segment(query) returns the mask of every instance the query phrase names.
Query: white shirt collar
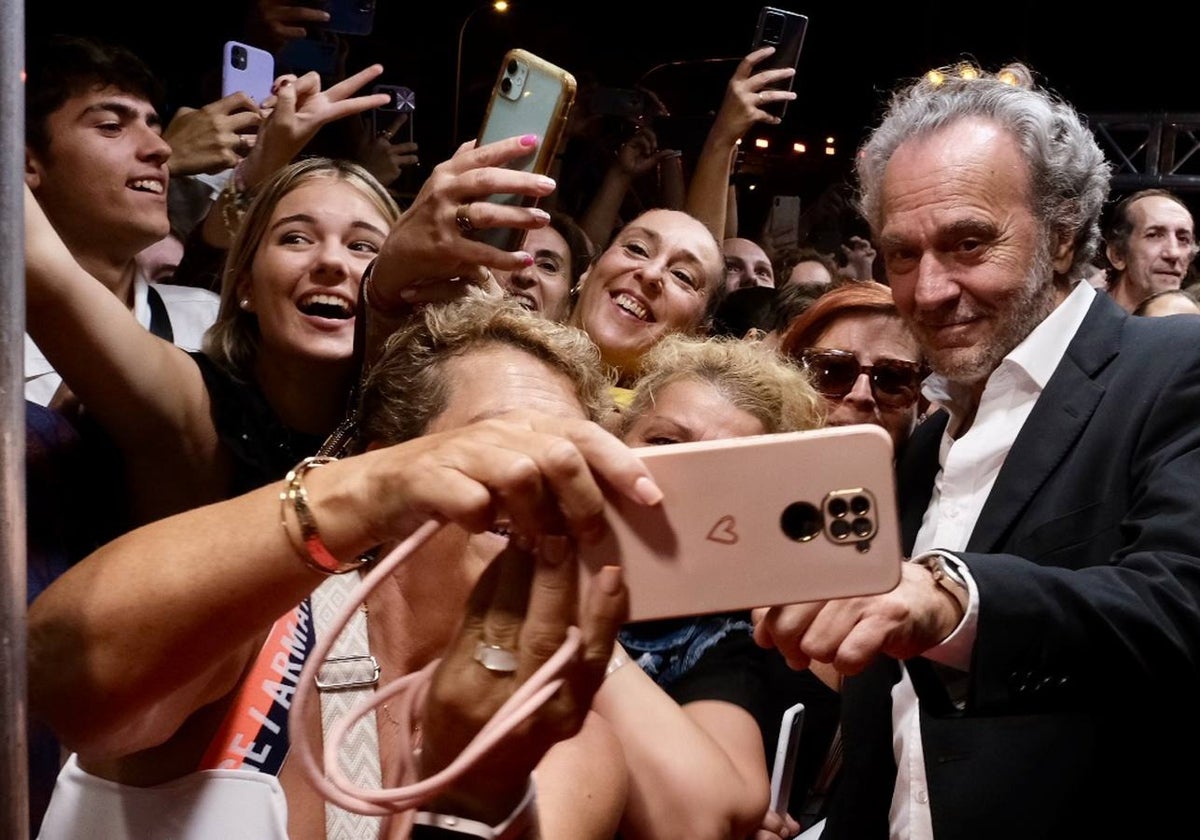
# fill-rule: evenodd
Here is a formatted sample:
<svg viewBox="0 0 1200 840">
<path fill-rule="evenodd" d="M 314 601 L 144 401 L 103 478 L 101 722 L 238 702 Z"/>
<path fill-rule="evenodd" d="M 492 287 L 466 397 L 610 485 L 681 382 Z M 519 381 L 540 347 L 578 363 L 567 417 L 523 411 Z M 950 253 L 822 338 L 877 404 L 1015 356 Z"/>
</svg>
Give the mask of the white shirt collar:
<svg viewBox="0 0 1200 840">
<path fill-rule="evenodd" d="M 1065 299 L 1019 344 L 1005 356 L 996 370 L 1007 368 L 1022 371 L 1035 385 L 1039 392 L 1044 388 L 1055 371 L 1088 311 L 1097 292 L 1088 282 L 1079 281 Z M 966 399 L 966 387 L 950 381 L 940 374 L 934 372 L 923 382 L 922 391 L 929 400 L 946 406 L 954 417 L 961 415 Z"/>
</svg>

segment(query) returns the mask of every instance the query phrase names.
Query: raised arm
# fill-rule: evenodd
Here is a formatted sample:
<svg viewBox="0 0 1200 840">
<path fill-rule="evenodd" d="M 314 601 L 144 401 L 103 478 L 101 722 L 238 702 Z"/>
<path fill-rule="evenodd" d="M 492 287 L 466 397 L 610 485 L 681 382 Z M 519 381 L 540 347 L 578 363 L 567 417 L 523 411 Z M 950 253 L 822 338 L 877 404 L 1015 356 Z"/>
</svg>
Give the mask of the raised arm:
<svg viewBox="0 0 1200 840">
<path fill-rule="evenodd" d="M 339 119 L 358 114 L 389 102 L 386 94 L 353 95 L 360 89 L 383 72 L 382 65 L 373 64 L 322 91 L 320 76 L 314 71 L 301 76 L 283 75 L 276 80 L 273 97 L 266 102 L 269 112 L 249 153 L 233 174 L 230 187 L 224 190 L 205 218 L 202 230 L 205 241 L 217 248 L 228 248 L 236 228 L 231 229 L 228 223 L 240 215 L 230 210 L 243 209 L 249 195 L 275 172 L 293 160 L 324 125 Z"/>
<path fill-rule="evenodd" d="M 185 352 L 144 328 L 122 301 L 79 265 L 55 231 L 28 186 L 25 190 L 26 284 L 27 330 L 66 383 L 124 451 L 138 451 L 151 458 L 171 450 L 201 466 L 212 458 L 216 439 L 208 412 L 208 399 L 199 370 Z M 191 479 L 203 483 L 203 475 Z"/>
<path fill-rule="evenodd" d="M 781 119 L 761 109 L 764 104 L 794 99 L 795 92 L 770 89 L 766 85 L 794 75 L 794 69 L 786 68 L 753 73 L 756 64 L 774 52 L 774 47 L 764 47 L 749 54 L 739 63 L 727 86 L 723 100 L 699 154 L 689 182 L 685 210 L 706 224 L 719 242 L 726 238 L 726 211 L 731 171 L 738 143 L 755 122 L 777 125 Z"/>
</svg>

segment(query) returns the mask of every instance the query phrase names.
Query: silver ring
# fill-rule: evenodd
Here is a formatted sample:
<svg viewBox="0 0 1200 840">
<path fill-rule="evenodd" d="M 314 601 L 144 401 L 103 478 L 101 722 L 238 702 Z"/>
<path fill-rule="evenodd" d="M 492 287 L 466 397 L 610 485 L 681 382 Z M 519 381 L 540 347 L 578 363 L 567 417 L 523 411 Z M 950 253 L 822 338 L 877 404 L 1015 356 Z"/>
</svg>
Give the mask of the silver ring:
<svg viewBox="0 0 1200 840">
<path fill-rule="evenodd" d="M 761 92 L 757 92 L 757 105 L 760 106 L 764 103 L 764 94 Z"/>
<path fill-rule="evenodd" d="M 469 234 L 475 231 L 476 229 L 469 216 L 470 204 L 460 204 L 456 209 L 455 222 L 460 231 L 464 234 Z"/>
<path fill-rule="evenodd" d="M 494 672 L 507 674 L 516 672 L 518 665 L 518 658 L 516 652 L 501 646 L 479 642 L 476 646 L 473 658 L 486 669 Z"/>
</svg>

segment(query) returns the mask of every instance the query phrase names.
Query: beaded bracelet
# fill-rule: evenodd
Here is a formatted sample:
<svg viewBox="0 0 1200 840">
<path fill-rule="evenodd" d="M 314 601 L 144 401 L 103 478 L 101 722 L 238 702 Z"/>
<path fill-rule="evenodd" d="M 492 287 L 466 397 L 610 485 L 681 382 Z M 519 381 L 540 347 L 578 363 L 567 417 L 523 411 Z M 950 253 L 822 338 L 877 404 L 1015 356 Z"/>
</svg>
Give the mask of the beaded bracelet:
<svg viewBox="0 0 1200 840">
<path fill-rule="evenodd" d="M 327 575 L 346 573 L 362 566 L 366 559 L 362 556 L 346 562 L 339 561 L 328 549 L 321 538 L 317 524 L 309 507 L 307 492 L 303 482 L 305 474 L 310 470 L 336 460 L 330 457 L 315 456 L 302 459 L 285 477 L 286 487 L 280 494 L 280 521 L 289 540 L 299 555 L 310 568 Z M 288 526 L 287 513 L 289 503 L 299 525 L 300 543 L 296 542 Z"/>
</svg>

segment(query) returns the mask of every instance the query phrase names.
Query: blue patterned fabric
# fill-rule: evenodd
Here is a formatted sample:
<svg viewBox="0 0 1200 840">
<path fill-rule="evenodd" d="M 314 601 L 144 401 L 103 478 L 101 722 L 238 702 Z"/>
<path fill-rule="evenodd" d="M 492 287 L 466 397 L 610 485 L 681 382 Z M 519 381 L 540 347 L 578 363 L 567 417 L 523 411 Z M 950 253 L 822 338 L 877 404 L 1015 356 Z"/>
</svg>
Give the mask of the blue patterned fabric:
<svg viewBox="0 0 1200 840">
<path fill-rule="evenodd" d="M 666 689 L 687 673 L 710 648 L 732 633 L 751 634 L 752 626 L 748 613 L 742 612 L 627 624 L 620 632 L 619 640 L 630 656 L 657 684 Z"/>
</svg>

